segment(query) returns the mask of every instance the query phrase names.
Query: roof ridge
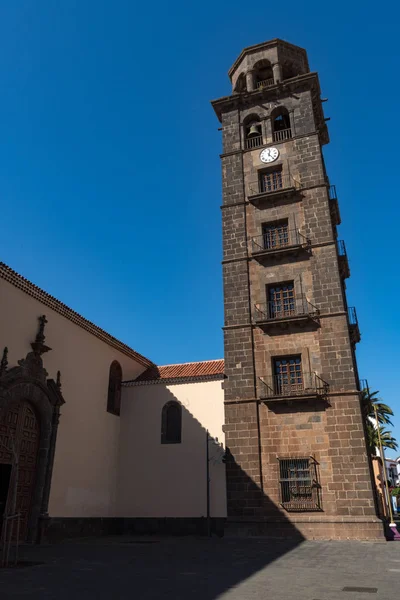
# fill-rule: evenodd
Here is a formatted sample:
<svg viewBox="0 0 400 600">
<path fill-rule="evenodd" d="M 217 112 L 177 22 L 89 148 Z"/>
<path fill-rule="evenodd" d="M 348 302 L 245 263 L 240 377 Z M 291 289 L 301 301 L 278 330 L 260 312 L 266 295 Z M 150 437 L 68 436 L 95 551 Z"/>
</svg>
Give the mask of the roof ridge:
<svg viewBox="0 0 400 600">
<path fill-rule="evenodd" d="M 180 366 L 192 364 L 199 364 L 204 363 L 215 362 L 224 361 L 224 358 L 220 358 L 218 359 L 213 359 L 197 361 L 192 361 L 181 363 L 173 363 L 161 365 L 153 365 L 149 368 L 153 368 L 155 367 L 160 368 L 165 367 L 176 366 Z"/>
<path fill-rule="evenodd" d="M 104 342 L 130 357 L 134 359 L 142 365 L 148 368 L 156 366 L 151 360 L 145 357 L 98 326 L 81 315 L 59 300 L 15 271 L 5 263 L 0 261 L 0 277 L 25 293 L 33 297 L 61 315 Z"/>
</svg>

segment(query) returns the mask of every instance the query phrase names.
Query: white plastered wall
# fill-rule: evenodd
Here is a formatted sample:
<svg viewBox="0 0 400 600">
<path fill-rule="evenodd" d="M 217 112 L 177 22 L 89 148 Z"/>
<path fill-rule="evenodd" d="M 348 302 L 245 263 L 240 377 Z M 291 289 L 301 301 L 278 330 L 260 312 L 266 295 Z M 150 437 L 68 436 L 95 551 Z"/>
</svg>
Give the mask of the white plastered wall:
<svg viewBox="0 0 400 600">
<path fill-rule="evenodd" d="M 62 392 L 66 402 L 61 408 L 48 514 L 53 517 L 108 517 L 116 515 L 116 497 L 119 443 L 120 418 L 107 413 L 107 401 L 109 366 L 114 359 L 121 363 L 124 379 L 133 379 L 143 371 L 144 367 L 123 353 L 115 349 L 40 302 L 4 280 L 0 278 L 0 350 L 7 345 L 9 350 L 9 367 L 16 366 L 19 359 L 24 358 L 31 349 L 30 343 L 34 341 L 38 326 L 38 316 L 45 314 L 48 321 L 45 329 L 46 343 L 53 350 L 43 355 L 44 365 L 50 378 L 56 379 L 57 369 L 62 373 Z"/>
<path fill-rule="evenodd" d="M 214 381 L 169 385 L 158 383 L 122 388 L 120 464 L 118 494 L 118 515 L 122 517 L 206 517 L 206 429 L 213 439 L 209 442 L 210 458 L 210 499 L 211 517 L 226 517 L 225 465 L 221 461 L 224 450 L 224 435 L 222 429 L 224 421 L 224 400 L 222 380 Z M 164 404 L 172 400 L 180 402 L 182 406 L 182 440 L 180 444 L 161 444 L 161 414 Z"/>
</svg>

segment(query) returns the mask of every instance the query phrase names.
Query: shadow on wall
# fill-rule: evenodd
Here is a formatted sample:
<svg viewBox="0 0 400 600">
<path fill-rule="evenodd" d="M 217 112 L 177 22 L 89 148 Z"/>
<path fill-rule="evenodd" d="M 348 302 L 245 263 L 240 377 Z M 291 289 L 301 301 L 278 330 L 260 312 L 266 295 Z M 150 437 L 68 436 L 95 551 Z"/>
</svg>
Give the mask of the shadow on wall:
<svg viewBox="0 0 400 600">
<path fill-rule="evenodd" d="M 119 513 L 124 519 L 123 531 L 128 533 L 207 534 L 207 429 L 210 433 L 208 444 L 209 456 L 209 487 L 211 530 L 213 534 L 229 536 L 261 534 L 285 539 L 280 543 L 286 551 L 304 540 L 303 536 L 254 480 L 239 466 L 229 448 L 225 448 L 219 436 L 224 420 L 224 406 L 220 382 L 210 382 L 219 386 L 219 394 L 213 396 L 212 387 L 205 384 L 187 384 L 198 386 L 198 397 L 184 385 L 172 386 L 174 393 L 164 384 L 131 387 L 124 398 L 121 416 L 121 442 L 119 500 Z M 172 400 L 182 405 L 182 431 L 181 444 L 161 444 L 162 407 Z M 239 530 L 234 521 L 236 514 L 249 515 L 248 527 L 242 522 Z M 262 521 L 263 515 L 268 515 L 268 523 L 261 523 L 262 531 L 257 531 L 257 520 Z M 230 508 L 226 519 L 226 500 Z M 226 493 L 226 476 L 230 481 Z M 253 462 L 258 464 L 258 455 Z"/>
</svg>

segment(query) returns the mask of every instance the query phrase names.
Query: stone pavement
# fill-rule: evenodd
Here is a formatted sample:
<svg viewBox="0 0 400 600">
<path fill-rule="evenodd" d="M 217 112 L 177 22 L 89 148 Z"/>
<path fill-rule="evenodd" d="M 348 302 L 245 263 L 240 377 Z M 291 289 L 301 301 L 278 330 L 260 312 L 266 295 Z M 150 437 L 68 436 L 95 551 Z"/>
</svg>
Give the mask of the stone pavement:
<svg viewBox="0 0 400 600">
<path fill-rule="evenodd" d="M 0 600 L 24 599 L 37 600 L 55 599 L 60 600 L 151 600 L 309 600 L 392 600 L 400 595 L 400 543 L 339 542 L 307 542 L 297 543 L 270 541 L 258 538 L 223 539 L 187 538 L 147 538 L 113 537 L 47 546 L 23 547 L 20 558 L 27 561 L 43 561 L 42 565 L 0 570 Z M 345 587 L 365 589 L 358 591 L 344 591 Z"/>
</svg>

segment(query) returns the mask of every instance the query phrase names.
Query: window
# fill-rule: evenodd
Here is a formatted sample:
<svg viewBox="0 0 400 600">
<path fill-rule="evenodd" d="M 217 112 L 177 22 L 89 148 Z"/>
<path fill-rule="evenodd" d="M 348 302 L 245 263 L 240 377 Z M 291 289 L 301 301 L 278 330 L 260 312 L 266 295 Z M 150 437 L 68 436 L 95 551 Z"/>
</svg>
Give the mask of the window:
<svg viewBox="0 0 400 600">
<path fill-rule="evenodd" d="M 270 223 L 265 223 L 262 225 L 263 245 L 264 249 L 269 250 L 282 248 L 287 247 L 289 243 L 288 220 L 283 220 Z"/>
<path fill-rule="evenodd" d="M 257 62 L 254 66 L 255 77 L 254 82 L 256 90 L 257 89 L 274 85 L 274 81 L 272 68 L 270 62 L 264 59 Z"/>
<path fill-rule="evenodd" d="M 107 402 L 107 411 L 113 414 L 118 416 L 120 415 L 121 395 L 122 373 L 122 369 L 118 361 L 113 361 L 111 364 L 109 374 L 108 399 Z"/>
<path fill-rule="evenodd" d="M 166 444 L 176 444 L 181 443 L 182 415 L 181 405 L 175 401 L 170 401 L 163 406 L 162 413 L 161 443 Z"/>
<path fill-rule="evenodd" d="M 245 139 L 245 148 L 250 149 L 262 146 L 263 143 L 261 123 L 258 115 L 251 115 L 246 118 L 244 123 Z"/>
<path fill-rule="evenodd" d="M 312 456 L 307 458 L 297 458 L 279 459 L 279 468 L 281 503 L 283 507 L 290 511 L 310 511 L 321 510 L 321 500 L 320 487 L 318 479 L 317 463 Z"/>
<path fill-rule="evenodd" d="M 283 188 L 282 171 L 281 169 L 262 171 L 260 174 L 260 193 L 274 192 Z"/>
<path fill-rule="evenodd" d="M 273 113 L 272 118 L 273 140 L 275 142 L 279 141 L 283 141 L 292 137 L 290 122 L 289 112 L 284 108 L 280 108 L 277 112 Z"/>
<path fill-rule="evenodd" d="M 287 283 L 282 283 L 268 287 L 268 316 L 272 319 L 284 318 L 295 314 L 295 305 L 294 282 L 289 282 Z"/>
<path fill-rule="evenodd" d="M 303 376 L 301 360 L 301 356 L 291 356 L 274 359 L 274 392 L 279 395 L 286 396 L 294 395 L 304 389 Z"/>
</svg>

